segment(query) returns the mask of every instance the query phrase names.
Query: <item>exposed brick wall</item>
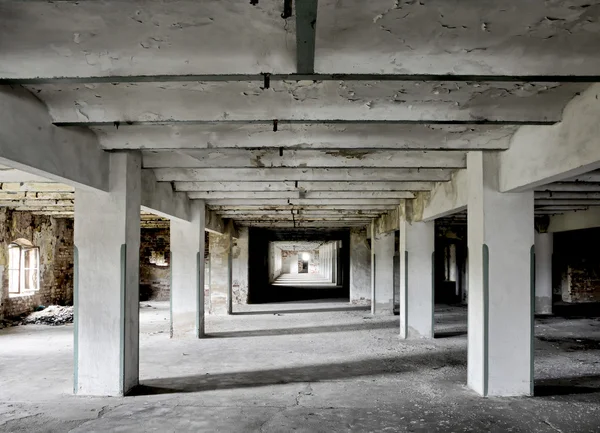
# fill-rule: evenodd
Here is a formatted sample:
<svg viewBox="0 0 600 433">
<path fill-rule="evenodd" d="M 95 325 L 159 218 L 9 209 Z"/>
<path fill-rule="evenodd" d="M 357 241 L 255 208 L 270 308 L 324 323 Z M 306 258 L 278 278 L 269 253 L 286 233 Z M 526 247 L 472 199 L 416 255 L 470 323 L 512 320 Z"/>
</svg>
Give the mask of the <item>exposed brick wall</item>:
<svg viewBox="0 0 600 433">
<path fill-rule="evenodd" d="M 594 302 L 600 302 L 600 251 L 598 247 L 600 243 L 600 229 L 587 229 L 554 234 L 553 273 L 553 285 L 555 289 L 554 293 L 559 295 L 562 301 L 571 303 Z"/>
<path fill-rule="evenodd" d="M 567 272 L 567 286 L 562 299 L 567 302 L 600 302 L 600 261 L 596 258 L 593 259 L 581 259 L 576 262 L 574 261 L 569 264 Z"/>
<path fill-rule="evenodd" d="M 0 280 L 1 284 L 0 299 L 0 316 L 12 317 L 27 313 L 41 305 L 45 306 L 53 304 L 64 305 L 71 305 L 73 297 L 73 219 L 53 218 L 48 216 L 34 215 L 28 212 L 17 212 L 4 208 L 0 208 Z M 18 296 L 9 296 L 8 289 L 8 247 L 10 243 L 19 238 L 27 239 L 40 249 L 40 289 L 33 294 Z"/>
<path fill-rule="evenodd" d="M 170 299 L 170 232 L 169 228 L 146 228 L 142 227 L 141 232 L 140 255 L 140 300 L 158 300 L 165 301 Z M 157 263 L 166 263 L 166 266 L 161 266 Z"/>
</svg>

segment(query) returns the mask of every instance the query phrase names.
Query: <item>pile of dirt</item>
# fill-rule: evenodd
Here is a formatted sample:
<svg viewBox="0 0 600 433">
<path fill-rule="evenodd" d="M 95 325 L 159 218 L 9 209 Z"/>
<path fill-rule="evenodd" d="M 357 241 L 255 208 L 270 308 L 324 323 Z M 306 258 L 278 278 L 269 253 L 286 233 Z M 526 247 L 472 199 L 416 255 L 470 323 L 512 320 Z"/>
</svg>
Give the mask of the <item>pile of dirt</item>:
<svg viewBox="0 0 600 433">
<path fill-rule="evenodd" d="M 43 310 L 34 312 L 30 314 L 23 319 L 22 324 L 42 324 L 54 326 L 73 322 L 73 306 L 63 306 L 53 305 L 45 308 Z"/>
</svg>

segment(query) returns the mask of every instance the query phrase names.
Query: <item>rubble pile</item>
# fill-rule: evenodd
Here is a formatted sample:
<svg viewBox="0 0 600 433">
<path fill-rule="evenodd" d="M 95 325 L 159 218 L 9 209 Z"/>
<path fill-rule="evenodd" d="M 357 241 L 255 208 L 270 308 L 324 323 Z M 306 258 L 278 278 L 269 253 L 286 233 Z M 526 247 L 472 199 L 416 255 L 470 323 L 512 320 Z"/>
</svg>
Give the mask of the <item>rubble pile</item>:
<svg viewBox="0 0 600 433">
<path fill-rule="evenodd" d="M 73 306 L 63 306 L 53 305 L 45 308 L 43 310 L 34 312 L 25 317 L 22 324 L 42 324 L 54 326 L 73 322 Z"/>
</svg>

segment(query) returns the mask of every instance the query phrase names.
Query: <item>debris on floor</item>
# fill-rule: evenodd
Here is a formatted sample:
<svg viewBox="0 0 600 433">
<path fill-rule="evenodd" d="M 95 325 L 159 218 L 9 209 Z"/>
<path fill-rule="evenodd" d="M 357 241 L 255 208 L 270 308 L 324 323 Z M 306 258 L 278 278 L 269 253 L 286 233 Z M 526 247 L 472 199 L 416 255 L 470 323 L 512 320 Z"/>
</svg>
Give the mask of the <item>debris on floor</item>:
<svg viewBox="0 0 600 433">
<path fill-rule="evenodd" d="M 23 319 L 22 324 L 44 324 L 54 326 L 73 322 L 73 306 L 63 306 L 53 305 L 47 307 L 40 311 L 36 311 L 30 314 Z"/>
</svg>

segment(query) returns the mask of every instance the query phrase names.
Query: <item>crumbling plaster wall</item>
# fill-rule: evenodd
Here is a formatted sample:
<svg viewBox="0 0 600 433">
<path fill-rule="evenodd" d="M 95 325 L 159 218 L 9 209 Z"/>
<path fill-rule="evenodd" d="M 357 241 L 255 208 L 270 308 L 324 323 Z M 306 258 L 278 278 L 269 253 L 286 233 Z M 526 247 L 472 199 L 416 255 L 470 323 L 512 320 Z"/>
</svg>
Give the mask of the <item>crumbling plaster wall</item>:
<svg viewBox="0 0 600 433">
<path fill-rule="evenodd" d="M 248 304 L 248 287 L 249 245 L 249 231 L 248 227 L 240 227 L 238 231 L 239 233 L 239 237 L 233 241 L 232 252 L 232 288 L 233 304 Z"/>
<path fill-rule="evenodd" d="M 140 301 L 150 300 L 167 301 L 170 299 L 170 232 L 169 228 L 149 228 L 141 227 L 140 256 Z"/>
<path fill-rule="evenodd" d="M 285 273 L 292 274 L 298 274 L 299 270 L 299 259 L 300 261 L 299 252 L 295 251 L 282 250 L 281 255 L 282 253 L 282 272 L 280 273 L 287 274 Z"/>
<path fill-rule="evenodd" d="M 41 305 L 47 306 L 52 304 L 71 305 L 73 301 L 73 219 L 56 218 L 24 212 L 13 211 L 6 208 L 0 208 L 0 316 L 7 317 L 12 317 L 27 313 Z M 10 243 L 19 238 L 27 239 L 40 249 L 40 290 L 30 295 L 9 296 L 8 289 L 8 247 Z"/>
<path fill-rule="evenodd" d="M 351 304 L 368 305 L 371 301 L 371 249 L 367 239 L 367 229 L 363 227 L 351 229 L 350 234 L 350 300 Z"/>
</svg>

